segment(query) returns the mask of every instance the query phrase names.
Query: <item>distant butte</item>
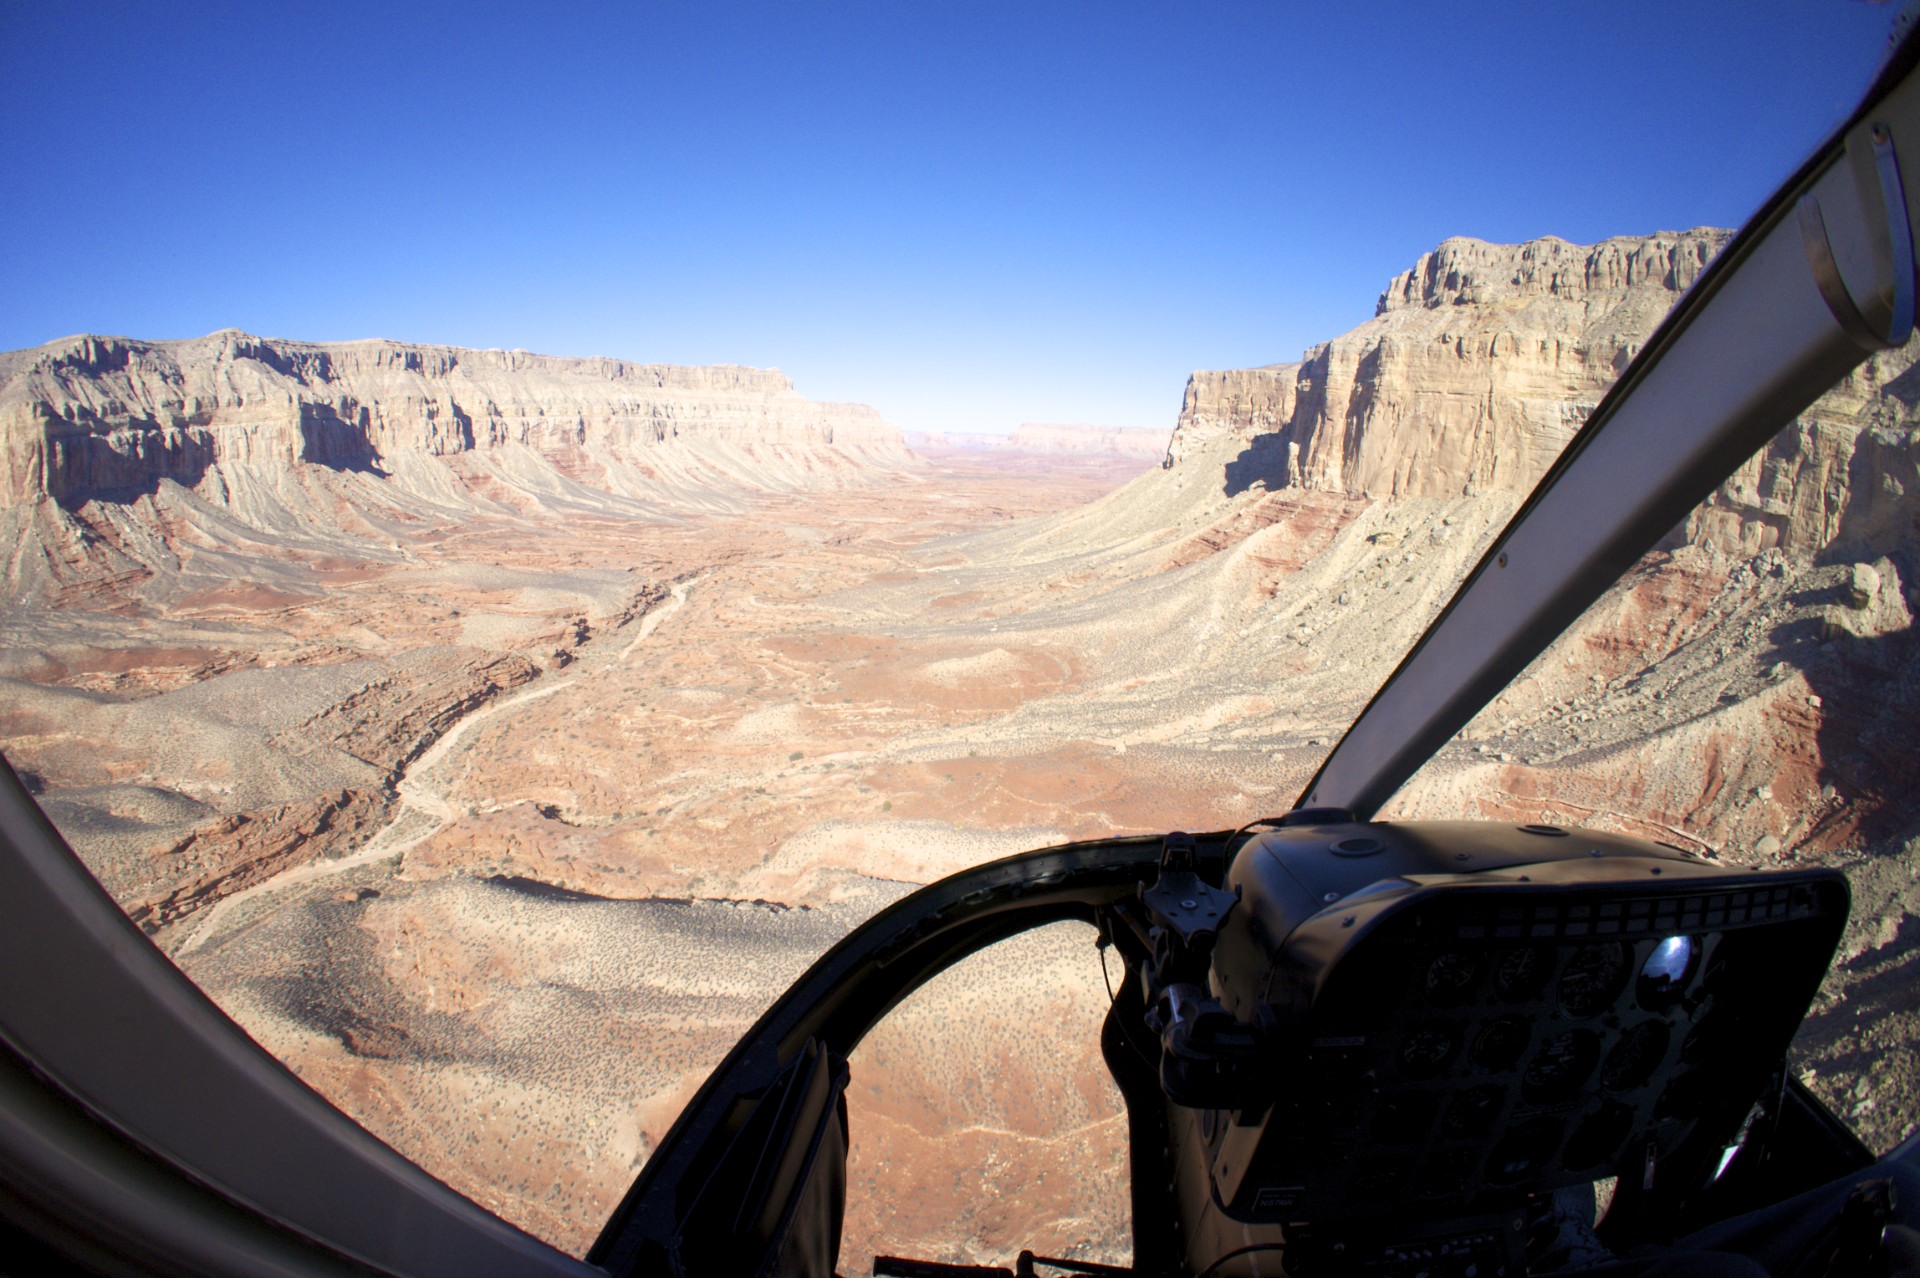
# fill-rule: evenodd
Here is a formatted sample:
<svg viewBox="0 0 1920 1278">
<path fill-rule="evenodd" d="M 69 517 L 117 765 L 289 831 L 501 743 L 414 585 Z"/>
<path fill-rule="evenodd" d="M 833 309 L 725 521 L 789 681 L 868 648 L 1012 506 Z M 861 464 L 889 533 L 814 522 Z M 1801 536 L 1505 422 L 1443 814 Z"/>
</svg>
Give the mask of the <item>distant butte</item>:
<svg viewBox="0 0 1920 1278">
<path fill-rule="evenodd" d="M 979 433 L 909 432 L 905 438 L 910 448 L 938 451 L 977 451 L 1060 456 L 1118 457 L 1158 463 L 1165 455 L 1169 432 L 1161 428 L 1114 427 L 1085 424 L 1025 422 L 1008 434 Z"/>
</svg>

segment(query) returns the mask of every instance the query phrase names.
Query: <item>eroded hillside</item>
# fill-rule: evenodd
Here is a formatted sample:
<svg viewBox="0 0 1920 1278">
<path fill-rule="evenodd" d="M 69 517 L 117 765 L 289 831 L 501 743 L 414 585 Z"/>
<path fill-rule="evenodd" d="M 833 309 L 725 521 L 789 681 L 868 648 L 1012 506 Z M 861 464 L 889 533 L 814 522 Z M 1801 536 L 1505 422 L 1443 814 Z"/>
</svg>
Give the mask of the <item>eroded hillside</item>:
<svg viewBox="0 0 1920 1278">
<path fill-rule="evenodd" d="M 801 397 L 782 373 L 739 367 L 682 367 L 383 342 L 302 343 L 226 331 L 190 341 L 150 342 L 87 335 L 0 356 L 0 498 L 14 549 L 3 583 L 15 600 L 108 606 L 134 598 L 165 604 L 185 592 L 244 584 L 276 585 L 347 562 L 402 563 L 415 542 L 492 515 L 668 519 L 696 512 L 737 511 L 755 494 L 828 490 L 913 464 L 896 430 L 865 405 L 818 404 Z M 221 555 L 251 559 L 244 570 Z"/>
</svg>

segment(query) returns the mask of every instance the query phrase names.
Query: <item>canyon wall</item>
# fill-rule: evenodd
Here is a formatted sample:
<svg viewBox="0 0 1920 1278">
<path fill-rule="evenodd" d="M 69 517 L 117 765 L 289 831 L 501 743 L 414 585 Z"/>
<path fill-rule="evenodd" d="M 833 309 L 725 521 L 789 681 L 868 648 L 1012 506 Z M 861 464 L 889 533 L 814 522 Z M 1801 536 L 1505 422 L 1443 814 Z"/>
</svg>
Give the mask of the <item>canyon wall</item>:
<svg viewBox="0 0 1920 1278">
<path fill-rule="evenodd" d="M 1246 369 L 1193 372 L 1187 383 L 1182 408 L 1167 451 L 1174 465 L 1210 450 L 1209 446 L 1225 441 L 1264 450 L 1275 448 L 1278 432 L 1291 430 L 1301 365 L 1297 363 Z"/>
<path fill-rule="evenodd" d="M 1920 351 L 1912 345 L 1877 355 L 1858 368 L 1747 462 L 1687 519 L 1682 540 L 1748 556 L 1773 548 L 1802 561 L 1818 556 L 1858 558 L 1913 550 L 1920 526 L 1920 416 L 1920 376 L 1912 372 Z"/>
<path fill-rule="evenodd" d="M 151 342 L 84 336 L 0 356 L 0 541 L 16 547 L 0 568 L 0 588 L 17 600 L 64 604 L 139 596 L 148 601 L 222 587 L 239 571 L 223 555 L 274 558 L 282 575 L 306 565 L 403 559 L 416 537 L 486 518 L 540 517 L 675 520 L 697 513 L 739 513 L 755 497 L 863 486 L 918 463 L 896 431 L 867 406 L 810 402 L 778 371 L 728 366 L 684 367 L 385 342 L 302 343 L 225 331 L 195 340 Z M 282 585 L 310 586 L 300 571 Z"/>
<path fill-rule="evenodd" d="M 86 335 L 0 356 L 0 501 L 13 505 L 47 497 L 67 505 L 149 491 L 165 479 L 195 489 L 237 467 L 280 471 L 300 464 L 388 474 L 404 485 L 438 487 L 409 463 L 525 451 L 574 480 L 632 495 L 675 478 L 698 479 L 684 454 L 717 450 L 771 461 L 763 486 L 779 488 L 877 463 L 899 465 L 907 459 L 898 433 L 868 407 L 809 402 L 779 372 L 736 367 L 684 367 L 385 342 L 303 343 L 225 332 L 194 340 L 149 342 Z"/>
<path fill-rule="evenodd" d="M 1267 488 L 1289 486 L 1368 497 L 1456 497 L 1491 491 L 1526 492 L 1663 316 L 1729 236 L 1725 231 L 1705 229 L 1612 239 L 1586 248 L 1550 238 L 1512 246 L 1449 238 L 1388 284 L 1371 321 L 1307 351 L 1298 363 L 1192 376 L 1171 451 L 1176 463 L 1208 442 L 1227 437 L 1259 455 Z"/>
<path fill-rule="evenodd" d="M 1728 238 L 1729 232 L 1706 228 L 1576 245 L 1551 238 L 1510 246 L 1451 238 L 1393 279 L 1378 301 L 1375 318 L 1311 350 L 1297 364 L 1193 373 L 1170 450 L 1174 465 L 1226 466 L 1226 495 L 1262 488 L 1379 499 L 1463 497 L 1528 493 L 1672 306 Z M 1688 520 L 1681 539 L 1748 556 L 1773 548 L 1804 559 L 1835 546 L 1863 551 L 1912 533 L 1912 510 L 1900 499 L 1920 474 L 1920 448 L 1905 425 L 1920 397 L 1907 352 L 1890 352 L 1865 364 L 1751 460 Z"/>
</svg>

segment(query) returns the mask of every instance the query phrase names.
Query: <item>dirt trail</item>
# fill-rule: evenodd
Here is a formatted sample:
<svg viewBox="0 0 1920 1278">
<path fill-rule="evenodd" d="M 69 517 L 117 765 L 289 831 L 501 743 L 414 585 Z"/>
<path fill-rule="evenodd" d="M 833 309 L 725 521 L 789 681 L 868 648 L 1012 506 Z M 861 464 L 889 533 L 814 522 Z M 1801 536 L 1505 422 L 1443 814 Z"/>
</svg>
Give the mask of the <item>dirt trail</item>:
<svg viewBox="0 0 1920 1278">
<path fill-rule="evenodd" d="M 403 771 L 394 785 L 399 799 L 393 818 L 356 851 L 341 857 L 318 860 L 295 866 L 215 903 L 181 948 L 181 955 L 195 951 L 217 932 L 221 922 L 248 900 L 350 871 L 354 868 L 401 855 L 431 837 L 464 814 L 445 797 L 452 781 L 441 769 L 463 737 L 478 724 L 564 690 L 602 667 L 581 665 L 572 676 L 545 683 L 478 708 L 459 720 Z M 673 583 L 668 603 L 645 614 L 633 639 L 614 657 L 614 664 L 624 664 L 654 633 L 661 623 L 685 605 L 690 591 L 703 577 Z"/>
<path fill-rule="evenodd" d="M 685 603 L 692 587 L 707 579 L 705 574 L 699 577 L 675 582 L 670 587 L 671 602 L 664 608 L 650 610 L 642 617 L 639 631 L 619 654 L 619 661 L 624 662 L 646 641 L 650 638 L 661 622 L 679 610 Z"/>
</svg>

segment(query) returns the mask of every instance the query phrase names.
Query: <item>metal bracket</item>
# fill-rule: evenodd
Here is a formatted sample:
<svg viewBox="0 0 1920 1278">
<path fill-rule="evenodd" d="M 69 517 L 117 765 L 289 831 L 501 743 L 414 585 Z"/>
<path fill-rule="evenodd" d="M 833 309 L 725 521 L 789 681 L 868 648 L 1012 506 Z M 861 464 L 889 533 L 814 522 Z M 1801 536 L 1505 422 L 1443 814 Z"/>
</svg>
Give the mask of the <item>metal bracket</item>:
<svg viewBox="0 0 1920 1278">
<path fill-rule="evenodd" d="M 1200 1109 L 1238 1109 L 1258 1107 L 1270 1101 L 1274 1080 L 1271 1050 L 1277 1038 L 1272 1017 L 1263 1008 L 1253 1024 L 1243 1023 L 1199 986 L 1177 982 L 1162 990 L 1145 1017 L 1146 1026 L 1160 1038 L 1160 1080 L 1162 1089 L 1174 1103 Z"/>
<path fill-rule="evenodd" d="M 1152 923 L 1148 933 L 1151 955 L 1142 970 L 1147 1028 L 1161 1040 L 1160 1069 L 1162 1090 L 1177 1103 L 1201 1108 L 1237 1108 L 1261 1096 L 1259 1063 L 1266 1039 L 1258 1028 L 1241 1023 L 1204 988 L 1212 950 L 1221 923 L 1238 902 L 1238 892 L 1216 887 L 1203 876 L 1195 840 L 1183 831 L 1164 836 L 1158 876 L 1153 884 L 1140 887 L 1140 898 Z"/>
<path fill-rule="evenodd" d="M 1203 962 L 1217 930 L 1239 896 L 1212 885 L 1198 874 L 1195 840 L 1186 833 L 1176 832 L 1165 835 L 1158 879 L 1150 886 L 1143 886 L 1139 894 L 1157 928 L 1164 931 L 1177 956 L 1195 956 Z"/>
<path fill-rule="evenodd" d="M 1893 309 L 1886 332 L 1881 332 L 1868 322 L 1846 285 L 1835 258 L 1819 201 L 1811 192 L 1801 197 L 1797 206 L 1799 226 L 1808 262 L 1823 301 L 1843 330 L 1865 349 L 1877 351 L 1902 347 L 1914 331 L 1916 308 L 1915 249 L 1900 170 L 1887 125 L 1876 121 L 1869 129 L 1876 174 L 1885 212 L 1894 277 Z"/>
</svg>

